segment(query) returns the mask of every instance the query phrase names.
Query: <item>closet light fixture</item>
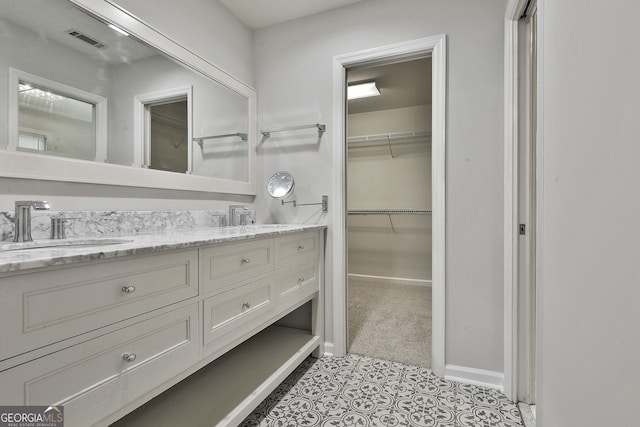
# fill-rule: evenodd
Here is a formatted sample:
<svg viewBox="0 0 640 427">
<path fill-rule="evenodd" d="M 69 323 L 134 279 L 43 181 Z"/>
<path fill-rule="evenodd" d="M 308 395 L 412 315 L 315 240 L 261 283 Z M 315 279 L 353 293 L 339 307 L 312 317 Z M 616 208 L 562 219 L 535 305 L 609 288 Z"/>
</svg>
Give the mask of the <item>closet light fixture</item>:
<svg viewBox="0 0 640 427">
<path fill-rule="evenodd" d="M 108 27 L 121 34 L 125 36 L 129 36 L 129 33 L 128 33 L 120 28 L 112 24 L 108 24 Z"/>
<path fill-rule="evenodd" d="M 347 90 L 347 96 L 348 100 L 370 97 L 382 95 L 376 85 L 375 81 L 370 82 L 360 83 L 358 84 L 348 85 Z"/>
</svg>

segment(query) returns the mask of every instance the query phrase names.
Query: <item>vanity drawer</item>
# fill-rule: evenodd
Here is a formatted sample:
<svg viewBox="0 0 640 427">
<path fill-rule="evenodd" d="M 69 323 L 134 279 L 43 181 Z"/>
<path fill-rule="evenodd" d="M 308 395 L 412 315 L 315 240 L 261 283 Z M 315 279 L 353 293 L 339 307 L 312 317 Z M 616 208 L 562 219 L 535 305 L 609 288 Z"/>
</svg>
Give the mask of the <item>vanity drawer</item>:
<svg viewBox="0 0 640 427">
<path fill-rule="evenodd" d="M 66 427 L 91 425 L 178 374 L 198 360 L 198 315 L 197 302 L 188 306 L 130 326 L 35 360 L 0 373 L 0 400 L 3 405 L 64 405 Z M 126 361 L 124 355 L 136 355 L 134 360 Z"/>
<path fill-rule="evenodd" d="M 282 270 L 277 273 L 278 310 L 280 312 L 298 303 L 303 299 L 312 295 L 319 290 L 318 271 L 318 266 L 317 262 L 311 262 L 301 265 L 292 267 Z"/>
<path fill-rule="evenodd" d="M 318 256 L 319 240 L 319 233 L 315 232 L 296 234 L 289 236 L 279 237 L 275 239 L 275 269 L 294 264 L 298 264 L 307 261 L 315 260 Z"/>
<path fill-rule="evenodd" d="M 226 334 L 233 333 L 233 338 L 240 336 L 273 315 L 276 309 L 275 296 L 275 285 L 273 278 L 269 277 L 208 298 L 203 301 L 204 311 L 204 346 L 210 344 L 218 340 Z"/>
<path fill-rule="evenodd" d="M 1 342 L 12 344 L 0 346 L 0 359 L 4 359 L 108 325 L 198 295 L 197 250 L 192 250 L 95 264 L 6 277 L 0 280 L 0 322 L 3 326 L 0 335 Z"/>
<path fill-rule="evenodd" d="M 228 244 L 202 249 L 200 253 L 200 257 L 202 276 L 201 278 L 203 293 L 220 291 L 233 284 L 273 271 L 273 239 L 259 239 L 246 242 Z"/>
</svg>

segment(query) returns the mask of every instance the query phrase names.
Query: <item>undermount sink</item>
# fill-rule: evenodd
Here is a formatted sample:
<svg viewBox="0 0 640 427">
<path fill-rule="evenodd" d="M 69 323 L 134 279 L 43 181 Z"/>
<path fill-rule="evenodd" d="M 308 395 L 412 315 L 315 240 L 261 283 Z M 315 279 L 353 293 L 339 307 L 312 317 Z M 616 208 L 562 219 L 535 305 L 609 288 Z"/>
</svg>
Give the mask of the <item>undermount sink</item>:
<svg viewBox="0 0 640 427">
<path fill-rule="evenodd" d="M 27 242 L 15 243 L 0 244 L 0 252 L 46 249 L 63 248 L 68 248 L 70 249 L 82 247 L 96 247 L 116 245 L 133 242 L 129 239 L 92 238 L 88 239 L 74 239 L 52 240 L 44 240 Z"/>
</svg>

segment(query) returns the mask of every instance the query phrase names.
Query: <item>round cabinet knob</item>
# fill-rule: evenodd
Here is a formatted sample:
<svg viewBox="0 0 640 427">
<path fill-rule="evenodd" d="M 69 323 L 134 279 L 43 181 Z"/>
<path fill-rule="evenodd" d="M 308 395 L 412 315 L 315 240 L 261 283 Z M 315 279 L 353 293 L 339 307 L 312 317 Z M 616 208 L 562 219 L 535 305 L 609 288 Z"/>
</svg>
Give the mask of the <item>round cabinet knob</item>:
<svg viewBox="0 0 640 427">
<path fill-rule="evenodd" d="M 134 293 L 136 289 L 135 286 L 131 285 L 127 286 L 122 287 L 122 292 L 129 294 Z"/>
<path fill-rule="evenodd" d="M 250 258 L 246 257 L 242 259 L 242 263 L 245 264 L 249 264 L 251 262 Z"/>
<path fill-rule="evenodd" d="M 305 281 L 304 277 L 300 277 L 298 280 L 299 283 L 301 283 Z"/>
<path fill-rule="evenodd" d="M 250 302 L 246 302 L 242 304 L 242 309 L 249 309 L 251 307 Z"/>
<path fill-rule="evenodd" d="M 125 353 L 124 355 L 123 353 L 122 359 L 127 362 L 132 362 L 136 360 L 136 354 Z"/>
<path fill-rule="evenodd" d="M 304 250 L 305 247 L 303 245 L 299 245 L 298 248 L 300 250 Z"/>
</svg>

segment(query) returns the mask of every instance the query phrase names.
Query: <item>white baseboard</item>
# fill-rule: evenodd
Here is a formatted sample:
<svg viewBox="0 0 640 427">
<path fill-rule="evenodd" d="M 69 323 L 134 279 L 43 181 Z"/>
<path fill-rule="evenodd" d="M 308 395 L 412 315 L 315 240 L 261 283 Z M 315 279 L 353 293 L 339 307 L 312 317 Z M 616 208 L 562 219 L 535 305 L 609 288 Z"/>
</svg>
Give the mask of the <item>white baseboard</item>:
<svg viewBox="0 0 640 427">
<path fill-rule="evenodd" d="M 489 388 L 496 389 L 502 392 L 504 391 L 504 374 L 500 372 L 491 371 L 473 368 L 447 364 L 445 367 L 445 377 L 446 379 Z"/>
<path fill-rule="evenodd" d="M 348 278 L 361 279 L 365 279 L 374 282 L 395 282 L 406 285 L 423 286 L 432 287 L 432 280 L 414 279 L 394 277 L 382 276 L 369 275 L 357 274 L 348 274 Z"/>
<path fill-rule="evenodd" d="M 325 342 L 324 345 L 324 357 L 332 357 L 333 355 L 334 350 L 334 346 L 333 342 Z"/>
<path fill-rule="evenodd" d="M 530 406 L 529 404 L 522 402 L 518 402 L 518 406 L 520 410 L 521 416 L 524 423 L 524 427 L 536 427 L 535 410 L 535 406 Z"/>
</svg>

